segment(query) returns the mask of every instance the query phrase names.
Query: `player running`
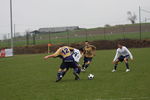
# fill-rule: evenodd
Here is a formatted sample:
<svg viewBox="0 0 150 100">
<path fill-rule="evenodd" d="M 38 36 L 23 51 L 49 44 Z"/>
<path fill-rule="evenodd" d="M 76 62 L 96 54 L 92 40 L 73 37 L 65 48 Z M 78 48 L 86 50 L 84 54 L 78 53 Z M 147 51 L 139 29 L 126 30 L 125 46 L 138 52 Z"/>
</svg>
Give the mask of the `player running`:
<svg viewBox="0 0 150 100">
<path fill-rule="evenodd" d="M 112 72 L 115 72 L 117 68 L 117 66 L 119 62 L 123 62 L 124 60 L 126 67 L 126 72 L 129 72 L 130 70 L 128 62 L 129 57 L 132 61 L 133 59 L 133 57 L 131 53 L 126 47 L 121 44 L 123 43 L 118 43 L 118 48 L 116 52 L 116 54 L 113 61 L 114 66 L 114 70 L 113 68 Z"/>
<path fill-rule="evenodd" d="M 74 48 L 66 46 L 62 46 L 64 47 L 60 47 L 54 54 L 46 56 L 43 58 L 46 59 L 50 58 L 61 57 L 62 59 L 62 64 L 61 64 L 57 74 L 57 78 L 56 82 L 59 82 L 63 77 L 69 68 L 73 68 L 74 70 L 73 74 L 75 75 L 75 79 L 77 80 L 81 79 L 79 78 L 80 70 L 80 69 L 74 59 L 72 55 L 71 49 L 72 50 L 74 50 Z"/>
<path fill-rule="evenodd" d="M 85 41 L 84 54 L 84 64 L 82 66 L 82 70 L 80 71 L 85 71 L 89 66 L 92 61 L 92 60 L 95 55 L 96 47 L 92 45 L 90 45 L 88 41 Z"/>
</svg>

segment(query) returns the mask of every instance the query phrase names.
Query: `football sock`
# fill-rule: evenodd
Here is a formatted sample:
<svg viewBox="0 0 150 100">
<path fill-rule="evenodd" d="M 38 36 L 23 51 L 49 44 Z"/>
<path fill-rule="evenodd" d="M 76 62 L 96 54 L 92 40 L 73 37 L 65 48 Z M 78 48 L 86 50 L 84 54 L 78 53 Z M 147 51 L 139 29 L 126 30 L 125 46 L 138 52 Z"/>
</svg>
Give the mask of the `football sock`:
<svg viewBox="0 0 150 100">
<path fill-rule="evenodd" d="M 67 72 L 69 69 L 68 68 L 64 71 L 62 71 L 62 75 L 64 78 L 64 76 Z"/>
<path fill-rule="evenodd" d="M 129 69 L 129 64 L 128 63 L 124 63 L 126 64 L 126 68 Z"/>
<path fill-rule="evenodd" d="M 75 80 L 80 80 L 79 76 L 80 72 L 80 68 L 75 68 L 73 73 L 75 76 Z"/>
<path fill-rule="evenodd" d="M 114 67 L 115 71 L 117 69 L 117 65 L 119 64 L 115 64 Z"/>
<path fill-rule="evenodd" d="M 62 72 L 62 76 L 64 76 L 66 73 L 67 72 Z"/>
<path fill-rule="evenodd" d="M 80 68 L 75 68 L 74 71 L 75 73 L 80 74 L 81 70 Z"/>
</svg>

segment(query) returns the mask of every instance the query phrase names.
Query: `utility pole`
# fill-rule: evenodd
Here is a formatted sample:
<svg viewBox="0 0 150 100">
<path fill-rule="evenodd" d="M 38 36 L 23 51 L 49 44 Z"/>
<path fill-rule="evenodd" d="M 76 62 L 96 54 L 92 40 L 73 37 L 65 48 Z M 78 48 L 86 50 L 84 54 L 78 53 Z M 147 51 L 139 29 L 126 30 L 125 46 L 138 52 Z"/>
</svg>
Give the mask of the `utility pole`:
<svg viewBox="0 0 150 100">
<path fill-rule="evenodd" d="M 13 25 L 12 12 L 12 0 L 10 0 L 10 22 L 11 34 L 11 47 L 13 50 Z"/>
<path fill-rule="evenodd" d="M 141 24 L 141 7 L 139 5 L 139 27 L 140 39 L 141 41 L 141 35 L 142 31 Z"/>
</svg>

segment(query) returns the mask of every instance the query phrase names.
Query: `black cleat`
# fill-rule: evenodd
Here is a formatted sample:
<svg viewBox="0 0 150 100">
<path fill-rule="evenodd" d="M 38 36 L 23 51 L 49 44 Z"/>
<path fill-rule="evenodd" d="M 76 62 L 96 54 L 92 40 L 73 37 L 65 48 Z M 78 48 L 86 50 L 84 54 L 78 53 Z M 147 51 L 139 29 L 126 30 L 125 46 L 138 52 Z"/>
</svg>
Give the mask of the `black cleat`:
<svg viewBox="0 0 150 100">
<path fill-rule="evenodd" d="M 75 80 L 80 80 L 80 78 L 76 77 L 75 76 Z"/>
<path fill-rule="evenodd" d="M 55 81 L 57 82 L 61 81 L 62 78 L 59 78 Z"/>
</svg>

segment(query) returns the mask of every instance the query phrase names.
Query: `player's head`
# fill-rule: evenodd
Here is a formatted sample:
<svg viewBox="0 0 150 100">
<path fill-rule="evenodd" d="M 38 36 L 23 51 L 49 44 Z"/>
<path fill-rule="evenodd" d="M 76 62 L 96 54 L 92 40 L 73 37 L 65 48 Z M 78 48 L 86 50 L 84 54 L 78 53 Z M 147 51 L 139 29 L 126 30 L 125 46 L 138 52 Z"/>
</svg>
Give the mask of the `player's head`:
<svg viewBox="0 0 150 100">
<path fill-rule="evenodd" d="M 89 45 L 89 41 L 85 41 L 85 45 L 88 46 Z"/>
<path fill-rule="evenodd" d="M 122 48 L 123 44 L 122 42 L 118 42 L 117 44 L 118 48 Z"/>
</svg>

